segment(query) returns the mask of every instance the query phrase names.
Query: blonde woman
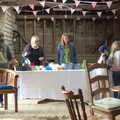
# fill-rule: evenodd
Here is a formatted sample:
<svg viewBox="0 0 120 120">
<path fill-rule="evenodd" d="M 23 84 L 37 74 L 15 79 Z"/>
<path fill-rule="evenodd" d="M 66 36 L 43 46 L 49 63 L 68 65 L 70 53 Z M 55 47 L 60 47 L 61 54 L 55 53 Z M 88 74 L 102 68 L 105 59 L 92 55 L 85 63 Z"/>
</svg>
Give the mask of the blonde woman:
<svg viewBox="0 0 120 120">
<path fill-rule="evenodd" d="M 32 65 L 41 65 L 45 58 L 43 49 L 40 45 L 40 40 L 38 36 L 37 35 L 33 35 L 31 38 L 31 43 L 25 46 L 24 50 L 23 51 L 22 56 L 29 59 L 29 60 Z"/>
<path fill-rule="evenodd" d="M 74 66 L 77 62 L 77 58 L 75 44 L 73 41 L 70 41 L 68 35 L 65 33 L 63 33 L 61 37 L 60 43 L 58 44 L 57 49 L 57 63 L 60 64 L 65 64 L 66 68 L 65 66 L 66 69 L 70 66 L 68 65 L 72 66 L 68 69 L 74 69 Z"/>
<path fill-rule="evenodd" d="M 114 41 L 111 46 L 111 52 L 108 59 L 108 65 L 111 66 L 112 76 L 112 85 L 115 86 L 120 85 L 120 41 Z M 119 97 L 117 93 L 114 93 L 114 97 L 116 97 L 120 98 L 120 94 L 119 93 Z"/>
<path fill-rule="evenodd" d="M 120 70 L 119 65 L 120 67 L 120 41 L 114 41 L 111 46 L 111 52 L 108 59 L 108 63 L 111 67 L 112 70 L 116 71 Z"/>
</svg>

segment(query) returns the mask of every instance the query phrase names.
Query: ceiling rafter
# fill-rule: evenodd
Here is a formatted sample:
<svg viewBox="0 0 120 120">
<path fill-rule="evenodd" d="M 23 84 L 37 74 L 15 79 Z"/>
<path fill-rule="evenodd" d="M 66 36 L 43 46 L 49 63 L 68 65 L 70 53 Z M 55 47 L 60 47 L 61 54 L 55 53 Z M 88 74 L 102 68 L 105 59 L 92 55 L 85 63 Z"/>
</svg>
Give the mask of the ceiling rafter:
<svg viewBox="0 0 120 120">
<path fill-rule="evenodd" d="M 76 8 L 76 4 L 74 2 L 68 3 L 57 2 L 53 2 L 49 0 L 46 0 L 45 3 L 45 7 L 44 7 L 40 4 L 41 0 L 38 1 L 34 0 L 5 0 L 1 2 L 0 1 L 0 6 L 19 6 L 21 10 L 20 15 L 16 15 L 21 19 L 22 17 L 23 19 L 26 14 L 28 18 L 34 18 L 34 19 L 39 16 L 43 16 L 44 18 L 44 15 L 49 17 L 51 16 L 55 16 L 57 18 L 58 14 L 61 19 L 61 15 L 63 19 L 64 14 L 70 16 L 72 16 L 71 12 L 71 8 L 75 10 L 75 13 L 74 11 L 73 16 L 77 16 L 77 15 L 83 18 L 88 17 L 89 19 L 91 13 L 92 17 L 96 17 L 97 15 L 96 11 L 97 12 L 102 12 L 103 14 L 103 19 L 105 14 L 112 17 L 111 18 L 115 17 L 114 16 L 114 14 L 112 14 L 112 10 L 114 10 L 114 8 L 117 12 L 118 14 L 120 11 L 120 0 L 116 0 L 112 1 L 112 3 L 111 7 L 108 7 L 106 3 L 107 1 L 97 2 L 96 8 L 91 5 L 92 1 L 80 1 L 80 3 Z M 34 9 L 31 9 L 29 5 L 31 4 L 33 4 L 35 5 Z M 87 11 L 87 15 L 85 17 L 82 12 L 83 11 Z M 49 8 L 50 8 L 50 13 L 48 14 L 45 10 Z M 36 15 L 34 15 L 33 11 L 37 11 Z M 63 7 L 61 8 L 60 9 L 60 4 Z"/>
<path fill-rule="evenodd" d="M 119 0 L 114 0 L 112 4 L 111 8 L 108 8 L 106 4 L 106 0 L 105 2 L 97 2 L 97 4 L 95 8 L 92 7 L 91 4 L 92 1 L 81 1 L 77 8 L 80 8 L 90 10 L 101 10 L 112 9 L 116 9 L 120 8 L 120 0 L 118 1 Z M 33 4 L 37 6 L 42 6 L 38 3 L 41 1 L 31 0 L 3 0 L 0 2 L 0 6 L 1 5 L 5 6 L 3 5 L 14 6 L 23 6 L 31 4 Z M 62 6 L 66 6 L 71 7 L 75 9 L 76 7 L 75 3 L 63 3 L 65 4 L 58 2 L 53 2 L 45 1 L 45 5 L 46 7 L 50 7 L 50 8 L 54 6 L 59 6 L 61 4 Z"/>
</svg>

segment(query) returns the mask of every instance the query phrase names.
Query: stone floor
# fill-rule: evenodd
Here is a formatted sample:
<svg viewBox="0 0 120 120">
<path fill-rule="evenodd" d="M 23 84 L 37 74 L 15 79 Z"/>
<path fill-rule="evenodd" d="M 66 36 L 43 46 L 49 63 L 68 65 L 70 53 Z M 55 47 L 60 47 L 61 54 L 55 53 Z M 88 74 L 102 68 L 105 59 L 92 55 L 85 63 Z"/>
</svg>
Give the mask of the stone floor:
<svg viewBox="0 0 120 120">
<path fill-rule="evenodd" d="M 50 102 L 41 104 L 37 104 L 39 100 L 40 99 L 33 99 L 35 100 L 31 99 L 33 100 L 29 99 L 25 99 L 27 100 L 23 100 L 19 101 L 19 112 L 17 113 L 14 112 L 14 106 L 11 101 L 11 104 L 9 104 L 8 109 L 6 112 L 3 108 L 0 108 L 0 120 L 70 120 L 67 108 L 65 103 L 63 102 Z M 86 107 L 87 114 L 89 117 L 89 110 L 87 106 Z M 109 120 L 105 118 L 103 119 L 100 120 Z M 120 119 L 116 119 L 119 120 L 120 120 Z"/>
<path fill-rule="evenodd" d="M 52 102 L 40 104 L 37 104 L 38 100 L 37 99 L 35 100 L 31 100 L 27 99 L 29 100 L 23 100 L 19 101 L 19 112 L 17 113 L 14 112 L 14 106 L 13 104 L 9 104 L 8 109 L 6 112 L 3 108 L 0 108 L 0 120 L 53 120 L 51 119 L 56 120 L 68 120 L 69 117 L 67 109 L 64 102 Z"/>
</svg>

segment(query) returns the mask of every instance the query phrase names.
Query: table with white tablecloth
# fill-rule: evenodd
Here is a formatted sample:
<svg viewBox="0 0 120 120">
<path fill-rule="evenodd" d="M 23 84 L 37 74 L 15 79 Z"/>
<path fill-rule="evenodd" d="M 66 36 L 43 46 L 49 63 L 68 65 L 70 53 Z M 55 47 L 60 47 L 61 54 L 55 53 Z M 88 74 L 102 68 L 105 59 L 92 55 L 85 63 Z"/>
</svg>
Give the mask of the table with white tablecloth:
<svg viewBox="0 0 120 120">
<path fill-rule="evenodd" d="M 18 85 L 19 87 L 18 91 L 19 99 L 32 98 L 45 98 L 58 99 L 62 99 L 63 97 L 63 96 L 60 89 L 63 84 L 67 89 L 75 91 L 79 88 L 81 88 L 83 91 L 84 97 L 86 97 L 86 79 L 85 70 L 81 69 L 79 70 L 65 70 L 47 71 L 17 71 L 19 75 L 19 80 Z"/>
</svg>

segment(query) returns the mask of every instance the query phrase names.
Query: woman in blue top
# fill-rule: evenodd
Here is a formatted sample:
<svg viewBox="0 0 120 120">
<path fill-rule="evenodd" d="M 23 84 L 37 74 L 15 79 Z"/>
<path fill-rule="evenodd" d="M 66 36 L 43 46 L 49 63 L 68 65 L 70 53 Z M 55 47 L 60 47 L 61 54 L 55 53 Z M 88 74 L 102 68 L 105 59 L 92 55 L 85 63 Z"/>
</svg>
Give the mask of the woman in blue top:
<svg viewBox="0 0 120 120">
<path fill-rule="evenodd" d="M 62 34 L 61 40 L 59 45 L 58 43 L 57 52 L 57 63 L 61 65 L 61 64 L 65 64 L 66 67 L 64 68 L 67 69 L 71 66 L 71 69 L 74 69 L 75 65 L 77 62 L 77 58 L 75 44 L 74 42 L 69 40 L 69 38 L 67 34 Z"/>
</svg>

